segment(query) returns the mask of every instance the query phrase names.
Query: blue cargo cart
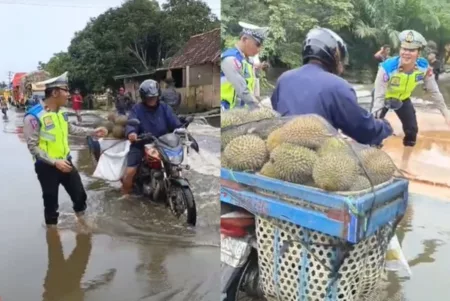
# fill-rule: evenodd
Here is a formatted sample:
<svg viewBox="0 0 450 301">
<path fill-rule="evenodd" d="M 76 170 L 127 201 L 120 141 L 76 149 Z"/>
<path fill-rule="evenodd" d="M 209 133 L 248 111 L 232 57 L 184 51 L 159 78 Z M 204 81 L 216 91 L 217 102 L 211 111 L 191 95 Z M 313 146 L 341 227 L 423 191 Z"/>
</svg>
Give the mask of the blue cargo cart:
<svg viewBox="0 0 450 301">
<path fill-rule="evenodd" d="M 319 189 L 291 183 L 251 173 L 237 172 L 222 168 L 220 202 L 242 208 L 255 216 L 255 241 L 252 246 L 257 249 L 260 281 L 265 295 L 281 301 L 325 300 L 330 301 L 358 301 L 372 291 L 379 280 L 384 269 L 384 258 L 388 243 L 394 232 L 397 224 L 405 214 L 408 202 L 408 179 L 397 178 L 368 190 L 357 192 L 329 193 Z M 224 270 L 224 257 L 248 256 L 249 251 L 240 251 L 243 255 L 236 255 L 229 249 L 233 247 L 243 250 L 242 244 L 251 245 L 250 238 L 240 239 L 241 243 L 231 242 L 222 236 L 222 270 Z M 237 269 L 244 264 L 242 260 L 233 267 Z"/>
</svg>

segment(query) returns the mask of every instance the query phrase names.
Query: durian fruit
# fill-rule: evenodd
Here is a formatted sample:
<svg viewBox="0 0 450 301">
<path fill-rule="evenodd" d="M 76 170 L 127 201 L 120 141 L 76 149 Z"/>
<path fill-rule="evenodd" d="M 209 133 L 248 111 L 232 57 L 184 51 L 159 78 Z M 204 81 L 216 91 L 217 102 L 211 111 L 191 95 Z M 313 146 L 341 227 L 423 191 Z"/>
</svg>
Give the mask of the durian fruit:
<svg viewBox="0 0 450 301">
<path fill-rule="evenodd" d="M 360 151 L 359 154 L 360 160 L 373 184 L 373 185 L 377 185 L 386 182 L 392 178 L 397 168 L 396 167 L 390 156 L 383 151 L 379 149 L 370 147 Z"/>
<path fill-rule="evenodd" d="M 264 107 L 262 107 L 249 111 L 247 115 L 242 118 L 244 122 L 252 122 L 261 120 L 266 119 L 272 119 L 280 115 L 275 111 L 271 109 Z"/>
<path fill-rule="evenodd" d="M 242 108 L 238 107 L 240 108 L 234 108 L 230 110 L 225 112 L 226 114 L 230 114 L 241 119 L 242 121 L 241 123 L 247 122 L 245 120 L 244 122 L 246 115 L 247 117 L 250 111 L 248 108 Z"/>
<path fill-rule="evenodd" d="M 349 153 L 349 155 L 352 151 L 351 148 L 346 142 L 343 138 L 337 136 L 335 137 L 327 138 L 320 147 L 317 152 L 319 156 L 326 155 L 324 154 L 335 152 L 339 152 L 343 151 Z"/>
<path fill-rule="evenodd" d="M 221 128 L 227 127 L 229 126 L 241 124 L 242 122 L 241 118 L 232 114 L 221 114 Z"/>
<path fill-rule="evenodd" d="M 313 180 L 311 180 L 302 185 L 315 188 L 318 188 L 316 184 Z"/>
<path fill-rule="evenodd" d="M 234 127 L 236 128 L 222 130 L 221 133 L 221 151 L 222 149 L 223 151 L 230 141 L 238 137 L 246 134 L 246 129 L 242 127 Z"/>
<path fill-rule="evenodd" d="M 120 125 L 115 125 L 112 130 L 112 136 L 117 139 L 124 139 L 125 137 L 125 127 Z"/>
<path fill-rule="evenodd" d="M 336 135 L 337 133 L 331 125 L 329 125 L 327 121 L 318 115 L 303 115 L 305 116 L 300 116 L 293 119 L 288 122 L 278 130 L 269 135 L 270 141 L 268 144 L 272 147 L 280 143 L 286 142 L 314 149 L 317 149 L 326 139 Z"/>
<path fill-rule="evenodd" d="M 283 126 L 287 121 L 282 119 L 263 119 L 265 120 L 260 120 L 254 123 L 252 127 L 248 127 L 247 132 L 249 133 L 258 135 L 259 137 L 263 139 L 267 139 L 270 134 L 277 129 Z"/>
<path fill-rule="evenodd" d="M 371 183 L 370 182 L 365 176 L 359 175 L 356 178 L 355 182 L 353 184 L 350 188 L 349 190 L 352 191 L 359 191 L 367 189 L 371 187 Z"/>
<path fill-rule="evenodd" d="M 313 168 L 318 158 L 317 154 L 313 151 L 304 147 L 287 143 L 283 143 L 273 150 L 270 155 L 270 160 L 277 171 L 279 179 L 295 183 L 302 184 L 306 183 L 312 179 L 312 174 Z"/>
<path fill-rule="evenodd" d="M 115 122 L 116 114 L 114 112 L 110 112 L 108 115 L 107 120 L 114 123 Z"/>
<path fill-rule="evenodd" d="M 324 155 L 317 161 L 313 168 L 312 176 L 314 181 L 319 188 L 329 191 L 348 191 L 352 186 L 358 176 L 359 166 L 355 158 L 344 152 L 339 152 L 337 153 L 329 153 Z"/>
<path fill-rule="evenodd" d="M 278 178 L 279 176 L 277 171 L 273 163 L 269 161 L 270 162 L 265 163 L 263 167 L 261 169 L 259 173 L 267 177 L 274 178 Z"/>
<path fill-rule="evenodd" d="M 114 125 L 114 123 L 110 121 L 102 121 L 99 126 L 101 127 L 105 127 L 108 131 L 108 133 L 111 133 L 113 129 Z"/>
<path fill-rule="evenodd" d="M 266 145 L 267 143 L 267 149 L 271 152 L 278 146 L 282 144 L 282 128 L 278 128 L 273 131 L 269 135 L 267 138 Z"/>
<path fill-rule="evenodd" d="M 229 168 L 227 161 L 225 158 L 225 157 L 222 153 L 221 155 L 221 167 L 224 168 Z"/>
<path fill-rule="evenodd" d="M 115 118 L 115 123 L 116 125 L 125 126 L 127 125 L 128 117 L 123 115 L 120 115 Z"/>
<path fill-rule="evenodd" d="M 261 169 L 264 164 L 268 161 L 268 156 L 269 156 L 264 140 L 254 135 L 244 135 L 236 138 L 229 142 L 225 148 L 223 152 L 223 156 L 225 157 L 226 163 L 229 167 L 231 169 L 239 171 L 257 171 Z"/>
</svg>

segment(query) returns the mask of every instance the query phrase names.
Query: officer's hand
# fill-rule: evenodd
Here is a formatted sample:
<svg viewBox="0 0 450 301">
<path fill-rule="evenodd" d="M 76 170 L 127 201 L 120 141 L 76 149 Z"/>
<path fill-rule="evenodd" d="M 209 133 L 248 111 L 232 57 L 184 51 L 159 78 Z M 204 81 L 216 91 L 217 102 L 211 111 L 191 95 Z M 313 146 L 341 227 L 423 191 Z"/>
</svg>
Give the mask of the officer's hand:
<svg viewBox="0 0 450 301">
<path fill-rule="evenodd" d="M 55 163 L 56 168 L 61 171 L 65 173 L 67 173 L 71 171 L 72 169 L 72 165 L 66 160 L 57 160 Z"/>
<path fill-rule="evenodd" d="M 94 132 L 95 136 L 100 138 L 106 136 L 108 134 L 108 130 L 104 127 L 99 127 L 94 130 Z"/>
<path fill-rule="evenodd" d="M 135 142 L 137 139 L 137 134 L 135 133 L 130 133 L 128 136 L 129 141 L 131 142 Z"/>
</svg>

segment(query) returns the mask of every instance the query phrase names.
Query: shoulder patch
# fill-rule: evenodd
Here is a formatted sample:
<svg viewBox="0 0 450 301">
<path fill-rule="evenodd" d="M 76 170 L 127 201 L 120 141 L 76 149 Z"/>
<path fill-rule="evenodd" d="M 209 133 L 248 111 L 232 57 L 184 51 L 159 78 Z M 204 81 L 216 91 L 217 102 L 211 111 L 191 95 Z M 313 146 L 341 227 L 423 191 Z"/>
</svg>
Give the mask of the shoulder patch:
<svg viewBox="0 0 450 301">
<path fill-rule="evenodd" d="M 29 122 L 33 130 L 36 130 L 39 126 L 38 120 L 35 118 L 29 118 Z"/>
<path fill-rule="evenodd" d="M 52 116 L 47 116 L 43 118 L 43 122 L 44 124 L 45 130 L 50 130 L 54 128 L 55 128 L 55 127 Z"/>
<path fill-rule="evenodd" d="M 242 67 L 242 63 L 236 58 L 233 59 L 234 65 L 234 67 L 236 71 L 240 71 Z"/>
</svg>

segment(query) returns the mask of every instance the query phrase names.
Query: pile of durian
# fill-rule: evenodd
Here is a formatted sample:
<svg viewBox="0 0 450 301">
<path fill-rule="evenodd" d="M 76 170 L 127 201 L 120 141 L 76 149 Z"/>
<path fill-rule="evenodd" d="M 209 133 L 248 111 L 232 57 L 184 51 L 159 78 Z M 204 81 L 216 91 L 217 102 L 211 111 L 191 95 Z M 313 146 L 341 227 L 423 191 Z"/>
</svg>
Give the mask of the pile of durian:
<svg viewBox="0 0 450 301">
<path fill-rule="evenodd" d="M 106 136 L 110 138 L 121 139 L 125 139 L 125 128 L 127 124 L 128 117 L 124 115 L 118 115 L 113 112 L 112 112 L 108 114 L 107 120 L 102 122 L 99 126 L 105 127 L 108 131 L 108 135 Z"/>
<path fill-rule="evenodd" d="M 361 191 L 386 182 L 392 178 L 397 169 L 391 158 L 382 150 L 347 141 L 324 119 L 317 115 L 309 115 L 297 116 L 285 119 L 270 109 L 263 108 L 250 111 L 245 109 L 237 109 L 224 112 L 221 116 L 222 157 L 221 155 L 222 167 L 236 171 L 255 172 L 268 177 L 322 189 L 328 191 Z"/>
</svg>

